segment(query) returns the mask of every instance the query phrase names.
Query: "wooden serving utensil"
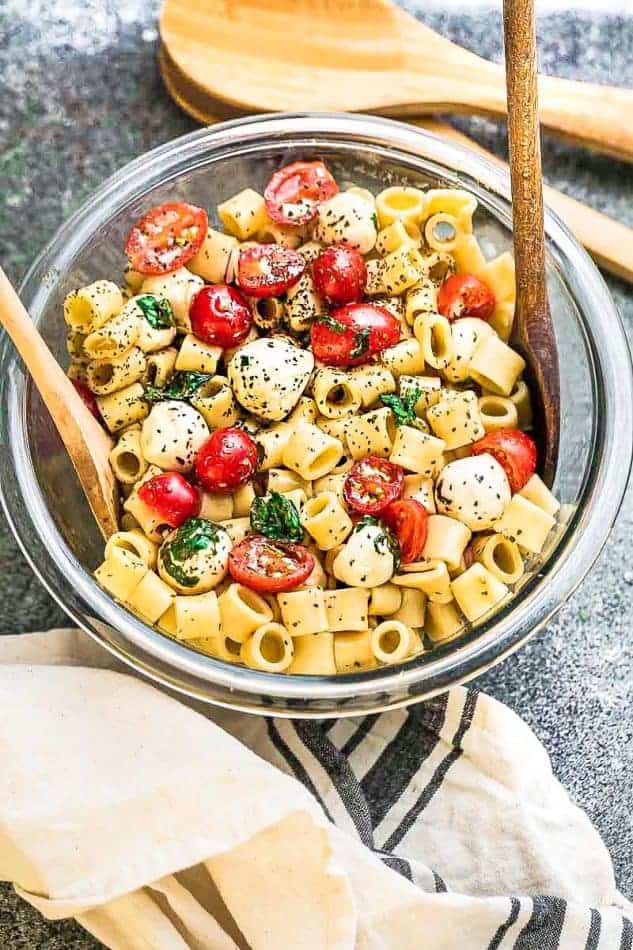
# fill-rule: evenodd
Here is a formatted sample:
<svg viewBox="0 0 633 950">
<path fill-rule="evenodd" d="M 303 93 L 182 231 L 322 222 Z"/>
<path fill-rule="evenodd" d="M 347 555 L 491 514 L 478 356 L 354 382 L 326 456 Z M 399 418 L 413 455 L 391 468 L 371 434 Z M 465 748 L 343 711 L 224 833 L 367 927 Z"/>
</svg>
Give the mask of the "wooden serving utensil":
<svg viewBox="0 0 633 950">
<path fill-rule="evenodd" d="M 70 381 L 48 348 L 3 270 L 0 267 L 0 321 L 22 358 L 34 382 L 67 450 L 87 499 L 101 531 L 106 539 L 118 530 L 117 514 L 118 508 L 116 487 L 108 456 L 113 442 L 86 406 Z"/>
<path fill-rule="evenodd" d="M 541 437 L 544 480 L 551 485 L 554 478 L 560 433 L 560 396 L 558 358 L 546 284 L 543 194 L 537 97 L 536 42 L 534 0 L 503 0 L 507 85 L 509 149 L 513 212 L 513 235 L 517 289 L 516 310 L 513 331 L 513 342 L 526 358 L 534 396 L 538 396 L 535 406 Z"/>
<path fill-rule="evenodd" d="M 250 112 L 288 110 L 378 111 L 388 115 L 422 114 L 432 112 L 506 115 L 506 101 L 503 68 L 447 40 L 388 0 L 196 0 L 164 0 L 159 22 L 162 42 L 177 67 L 211 96 L 231 108 Z M 541 119 L 544 127 L 590 147 L 624 159 L 633 159 L 633 90 L 544 76 L 540 78 Z"/>
</svg>

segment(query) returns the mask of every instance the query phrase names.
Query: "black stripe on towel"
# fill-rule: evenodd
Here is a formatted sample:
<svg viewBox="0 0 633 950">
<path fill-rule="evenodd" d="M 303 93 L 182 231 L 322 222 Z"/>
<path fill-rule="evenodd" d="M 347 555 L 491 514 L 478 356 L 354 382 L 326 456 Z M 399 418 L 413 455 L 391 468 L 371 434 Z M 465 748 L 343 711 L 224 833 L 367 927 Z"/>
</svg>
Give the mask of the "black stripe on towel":
<svg viewBox="0 0 633 950">
<path fill-rule="evenodd" d="M 386 744 L 379 757 L 363 777 L 360 785 L 371 812 L 373 827 L 376 828 L 390 809 L 394 806 L 410 783 L 412 778 L 437 745 L 446 709 L 447 696 L 443 695 L 438 701 L 433 701 L 433 728 L 425 724 L 424 720 L 413 710 L 409 710 L 406 720 L 392 740 Z"/>
<path fill-rule="evenodd" d="M 623 918 L 623 928 L 620 946 L 620 950 L 632 950 L 633 946 L 633 922 L 628 918 Z"/>
<path fill-rule="evenodd" d="M 440 763 L 429 781 L 414 804 L 409 810 L 384 845 L 384 850 L 391 851 L 399 844 L 422 812 L 439 789 L 447 773 L 452 765 L 462 754 L 461 743 L 473 720 L 478 695 L 475 690 L 467 694 L 459 725 L 453 738 L 451 750 Z"/>
<path fill-rule="evenodd" d="M 362 720 L 358 728 L 341 748 L 341 753 L 347 757 L 353 752 L 367 735 L 374 725 L 378 718 L 378 714 L 367 716 Z"/>
<path fill-rule="evenodd" d="M 440 893 L 447 892 L 447 886 L 442 878 L 437 872 L 433 871 L 433 875 L 435 886 L 436 893 Z"/>
<path fill-rule="evenodd" d="M 591 916 L 590 927 L 585 946 L 585 950 L 598 950 L 601 931 L 601 918 L 600 914 L 596 909 L 592 908 L 591 911 Z"/>
<path fill-rule="evenodd" d="M 299 738 L 308 751 L 312 754 L 324 769 L 350 816 L 358 832 L 360 839 L 366 846 L 373 848 L 373 833 L 369 808 L 361 792 L 357 781 L 346 758 L 325 735 L 320 724 L 304 720 L 294 720 L 292 724 Z"/>
<path fill-rule="evenodd" d="M 509 930 L 517 920 L 521 905 L 517 898 L 510 898 L 511 906 L 510 912 L 506 920 L 500 925 L 488 946 L 487 950 L 497 950 L 505 936 Z"/>
<path fill-rule="evenodd" d="M 532 915 L 520 933 L 514 946 L 514 950 L 554 950 L 558 947 L 564 923 L 567 904 L 565 900 L 559 898 L 546 896 L 537 896 L 533 899 L 533 906 Z"/>
<path fill-rule="evenodd" d="M 273 718 L 267 718 L 267 729 L 269 737 L 276 749 L 286 762 L 292 771 L 296 779 L 302 783 L 315 798 L 321 806 L 328 820 L 332 821 L 332 817 L 329 813 L 327 808 L 306 770 L 295 754 L 294 754 L 280 734 Z"/>
<path fill-rule="evenodd" d="M 385 865 L 410 881 L 414 880 L 411 867 L 408 861 L 404 858 L 378 851 L 376 853 Z"/>
</svg>

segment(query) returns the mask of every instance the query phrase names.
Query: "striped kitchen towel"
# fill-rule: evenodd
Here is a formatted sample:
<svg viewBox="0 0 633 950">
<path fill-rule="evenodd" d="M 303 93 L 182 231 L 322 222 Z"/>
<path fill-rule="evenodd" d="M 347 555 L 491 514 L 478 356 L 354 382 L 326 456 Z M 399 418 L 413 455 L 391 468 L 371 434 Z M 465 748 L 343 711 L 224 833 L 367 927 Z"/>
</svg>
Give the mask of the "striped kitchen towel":
<svg viewBox="0 0 633 950">
<path fill-rule="evenodd" d="M 263 719 L 199 705 L 193 707 L 130 675 L 78 630 L 62 630 L 0 639 L 0 878 L 13 881 L 19 893 L 51 919 L 73 916 L 111 950 L 412 950 L 633 950 L 633 907 L 617 890 L 610 858 L 596 830 L 554 777 L 546 751 L 526 724 L 502 703 L 462 686 L 420 705 L 378 715 L 326 721 Z"/>
</svg>

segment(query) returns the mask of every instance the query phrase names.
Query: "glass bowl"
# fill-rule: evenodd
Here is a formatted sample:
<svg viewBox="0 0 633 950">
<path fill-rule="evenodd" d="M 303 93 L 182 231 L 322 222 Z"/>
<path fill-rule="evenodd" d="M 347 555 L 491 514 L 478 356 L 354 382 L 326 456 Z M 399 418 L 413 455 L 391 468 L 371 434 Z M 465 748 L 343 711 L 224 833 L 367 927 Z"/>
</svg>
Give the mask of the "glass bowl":
<svg viewBox="0 0 633 950">
<path fill-rule="evenodd" d="M 400 665 L 336 677 L 274 675 L 230 665 L 197 652 L 147 626 L 100 590 L 90 574 L 102 558 L 103 544 L 54 427 L 9 343 L 2 354 L 2 444 L 0 473 L 4 510 L 15 534 L 36 575 L 67 613 L 112 653 L 149 677 L 194 697 L 251 712 L 298 716 L 337 716 L 384 709 L 417 701 L 477 675 L 519 647 L 564 603 L 592 565 L 607 537 L 622 500 L 631 461 L 633 396 L 630 357 L 622 327 L 605 284 L 587 254 L 551 212 L 546 217 L 549 289 L 561 369 L 561 443 L 555 491 L 563 504 L 563 518 L 543 557 L 528 571 L 514 599 L 498 613 L 446 645 Z M 474 153 L 409 126 L 363 115 L 308 114 L 262 116 L 218 125 L 177 139 L 135 160 L 114 176 L 63 226 L 29 271 L 21 290 L 23 300 L 54 354 L 66 363 L 62 301 L 69 290 L 100 277 L 115 278 L 123 272 L 123 242 L 132 222 L 153 203 L 182 199 L 214 209 L 218 202 L 248 185 L 261 190 L 274 168 L 303 157 L 324 157 L 340 183 L 354 183 L 376 191 L 392 182 L 466 187 L 480 199 L 474 226 L 487 257 L 511 247 L 511 214 L 508 175 Z"/>
</svg>

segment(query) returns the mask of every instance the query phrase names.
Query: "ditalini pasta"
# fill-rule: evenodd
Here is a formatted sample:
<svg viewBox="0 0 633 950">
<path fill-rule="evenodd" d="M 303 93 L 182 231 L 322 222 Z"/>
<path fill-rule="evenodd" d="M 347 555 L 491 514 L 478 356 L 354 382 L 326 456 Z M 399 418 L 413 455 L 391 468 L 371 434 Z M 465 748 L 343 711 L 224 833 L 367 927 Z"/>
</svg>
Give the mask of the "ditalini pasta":
<svg viewBox="0 0 633 950">
<path fill-rule="evenodd" d="M 249 186 L 216 208 L 221 227 L 210 227 L 206 210 L 180 201 L 153 208 L 131 228 L 125 249 L 129 261 L 123 290 L 108 277 L 76 289 L 65 299 L 70 379 L 113 438 L 110 462 L 122 496 L 120 530 L 109 539 L 95 578 L 105 590 L 145 622 L 191 649 L 268 674 L 344 675 L 412 660 L 489 617 L 506 602 L 548 543 L 560 505 L 538 474 L 524 359 L 510 345 L 515 289 L 512 258 L 507 252 L 487 261 L 475 235 L 477 199 L 460 189 L 422 189 L 395 184 L 375 195 L 354 186 L 342 191 L 321 161 L 305 161 L 277 170 L 262 193 Z"/>
</svg>

